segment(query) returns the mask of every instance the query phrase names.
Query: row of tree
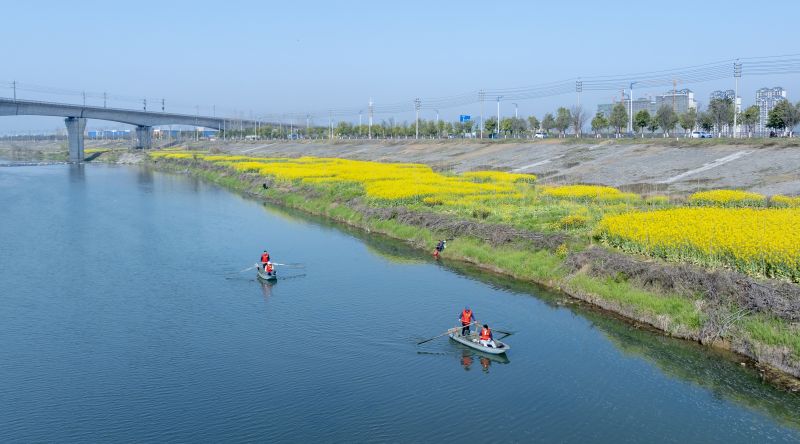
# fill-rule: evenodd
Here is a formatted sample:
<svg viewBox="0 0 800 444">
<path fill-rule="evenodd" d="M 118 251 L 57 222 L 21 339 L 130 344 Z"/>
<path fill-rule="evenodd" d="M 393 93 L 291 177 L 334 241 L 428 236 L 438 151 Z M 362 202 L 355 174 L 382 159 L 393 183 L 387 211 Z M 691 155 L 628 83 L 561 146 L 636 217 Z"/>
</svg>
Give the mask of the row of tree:
<svg viewBox="0 0 800 444">
<path fill-rule="evenodd" d="M 373 125 L 359 125 L 344 121 L 338 122 L 334 128 L 320 126 L 292 127 L 281 125 L 266 124 L 256 129 L 228 130 L 226 135 L 235 137 L 256 136 L 260 138 L 276 138 L 297 137 L 322 138 L 329 137 L 350 138 L 354 137 L 397 138 L 421 137 L 428 138 L 468 137 L 480 132 L 480 126 L 471 121 L 461 122 L 452 122 L 441 120 L 426 120 L 397 122 L 392 118 Z M 633 131 L 644 137 L 645 129 L 652 134 L 660 130 L 666 138 L 679 126 L 686 132 L 699 128 L 719 135 L 732 133 L 735 109 L 732 99 L 712 99 L 706 111 L 700 112 L 692 108 L 679 115 L 669 105 L 662 105 L 653 115 L 647 110 L 640 110 L 632 117 Z M 540 121 L 536 116 L 530 116 L 525 119 L 514 117 L 503 118 L 498 122 L 496 116 L 485 119 L 483 129 L 486 134 L 507 137 L 524 137 L 539 132 L 550 134 L 554 132 L 560 137 L 566 137 L 568 130 L 580 138 L 587 119 L 586 113 L 579 105 L 571 108 L 560 107 L 554 113 L 546 113 Z M 590 121 L 592 132 L 598 136 L 612 131 L 617 137 L 626 132 L 630 119 L 625 103 L 616 103 L 608 116 L 599 112 Z M 777 131 L 787 131 L 791 137 L 794 128 L 800 121 L 800 102 L 794 104 L 784 99 L 769 113 L 766 126 Z M 760 120 L 759 106 L 753 105 L 736 115 L 737 125 L 741 125 L 746 133 L 752 134 Z"/>
</svg>

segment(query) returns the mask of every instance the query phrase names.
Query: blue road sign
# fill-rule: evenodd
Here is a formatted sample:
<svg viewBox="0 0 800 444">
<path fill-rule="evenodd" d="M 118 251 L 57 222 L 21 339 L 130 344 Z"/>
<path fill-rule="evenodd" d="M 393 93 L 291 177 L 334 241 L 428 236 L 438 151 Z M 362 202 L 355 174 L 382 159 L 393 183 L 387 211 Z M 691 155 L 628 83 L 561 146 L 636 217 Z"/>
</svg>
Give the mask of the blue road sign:
<svg viewBox="0 0 800 444">
<path fill-rule="evenodd" d="M 459 120 L 461 123 L 466 122 L 471 120 L 471 116 L 469 115 L 460 115 L 459 118 Z"/>
</svg>

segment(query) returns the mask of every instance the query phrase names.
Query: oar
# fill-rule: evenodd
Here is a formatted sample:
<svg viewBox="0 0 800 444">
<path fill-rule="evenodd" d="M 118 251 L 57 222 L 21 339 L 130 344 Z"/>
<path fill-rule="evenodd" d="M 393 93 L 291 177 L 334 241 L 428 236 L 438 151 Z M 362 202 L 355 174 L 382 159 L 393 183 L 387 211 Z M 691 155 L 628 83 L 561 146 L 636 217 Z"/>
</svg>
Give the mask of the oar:
<svg viewBox="0 0 800 444">
<path fill-rule="evenodd" d="M 273 261 L 273 265 L 279 266 L 283 266 L 295 268 L 304 268 L 305 266 L 304 264 L 298 263 L 288 264 L 278 263 L 274 263 Z"/>
<path fill-rule="evenodd" d="M 422 341 L 417 343 L 417 345 L 420 345 L 427 342 L 432 341 L 432 340 L 449 334 L 454 332 L 458 330 L 458 327 L 454 327 L 447 330 L 446 332 L 428 339 Z M 467 325 L 471 325 L 475 323 L 474 321 L 473 323 Z M 462 328 L 464 327 L 463 325 Z"/>
<path fill-rule="evenodd" d="M 504 334 L 507 336 L 514 334 L 516 332 L 510 332 L 497 329 L 492 329 L 492 331 L 497 332 L 503 334 Z"/>
<path fill-rule="evenodd" d="M 229 274 L 233 274 L 242 273 L 256 268 L 260 265 L 256 264 L 252 266 L 237 272 L 227 273 Z"/>
<path fill-rule="evenodd" d="M 446 332 L 428 339 L 422 341 L 417 343 L 417 345 L 420 345 L 433 340 L 434 339 L 447 335 L 457 330 L 457 328 L 452 328 L 447 330 Z"/>
</svg>

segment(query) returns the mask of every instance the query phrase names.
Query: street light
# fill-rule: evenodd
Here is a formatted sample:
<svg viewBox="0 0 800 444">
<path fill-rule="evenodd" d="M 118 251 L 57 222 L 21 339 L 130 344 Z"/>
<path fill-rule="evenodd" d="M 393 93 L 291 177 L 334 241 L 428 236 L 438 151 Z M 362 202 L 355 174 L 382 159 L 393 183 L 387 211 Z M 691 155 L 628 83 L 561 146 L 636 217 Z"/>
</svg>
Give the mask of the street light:
<svg viewBox="0 0 800 444">
<path fill-rule="evenodd" d="M 632 106 L 633 94 L 633 87 L 637 82 L 631 82 L 630 85 L 630 94 L 629 101 L 630 105 L 629 120 L 629 127 L 628 132 L 631 133 L 633 132 L 633 110 Z"/>
<path fill-rule="evenodd" d="M 515 109 L 515 118 L 518 118 L 518 104 L 516 103 L 511 103 L 514 105 Z"/>
<path fill-rule="evenodd" d="M 496 129 L 496 133 L 499 137 L 500 125 L 500 100 L 505 96 L 497 96 L 497 116 Z"/>
</svg>

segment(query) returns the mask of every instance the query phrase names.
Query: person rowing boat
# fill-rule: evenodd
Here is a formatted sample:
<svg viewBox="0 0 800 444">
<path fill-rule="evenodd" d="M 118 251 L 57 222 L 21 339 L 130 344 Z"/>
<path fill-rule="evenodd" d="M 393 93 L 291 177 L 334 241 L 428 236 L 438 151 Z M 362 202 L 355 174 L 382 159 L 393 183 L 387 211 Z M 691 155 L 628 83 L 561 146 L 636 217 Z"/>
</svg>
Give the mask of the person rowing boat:
<svg viewBox="0 0 800 444">
<path fill-rule="evenodd" d="M 460 312 L 459 320 L 462 326 L 461 333 L 462 336 L 468 336 L 470 333 L 470 326 L 477 321 L 473 311 L 471 310 L 469 306 L 465 306 L 461 313 Z"/>
</svg>

